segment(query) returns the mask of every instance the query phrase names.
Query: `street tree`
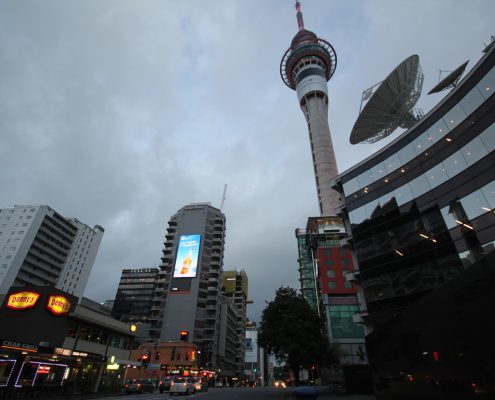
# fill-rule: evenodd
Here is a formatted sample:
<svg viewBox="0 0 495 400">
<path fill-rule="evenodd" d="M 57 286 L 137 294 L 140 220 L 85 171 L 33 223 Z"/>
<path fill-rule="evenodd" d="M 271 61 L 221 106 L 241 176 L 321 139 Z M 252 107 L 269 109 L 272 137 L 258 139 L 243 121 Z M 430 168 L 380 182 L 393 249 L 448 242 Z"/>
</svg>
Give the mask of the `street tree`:
<svg viewBox="0 0 495 400">
<path fill-rule="evenodd" d="M 316 365 L 329 365 L 337 361 L 336 351 L 330 347 L 328 340 L 323 333 L 324 322 L 317 313 L 309 305 L 305 299 L 292 288 L 288 287 L 281 287 L 276 292 L 275 299 L 268 303 L 262 314 L 258 338 L 258 344 L 274 355 L 279 362 L 285 362 L 292 371 L 297 382 L 299 378 L 300 367 L 310 369 Z"/>
</svg>

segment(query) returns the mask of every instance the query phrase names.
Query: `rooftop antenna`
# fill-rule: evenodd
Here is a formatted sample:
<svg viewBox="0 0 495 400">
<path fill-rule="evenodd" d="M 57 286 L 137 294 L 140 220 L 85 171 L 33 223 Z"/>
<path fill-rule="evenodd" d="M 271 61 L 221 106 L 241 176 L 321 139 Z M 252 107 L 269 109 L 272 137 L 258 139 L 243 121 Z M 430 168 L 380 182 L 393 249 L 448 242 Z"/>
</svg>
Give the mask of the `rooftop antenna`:
<svg viewBox="0 0 495 400">
<path fill-rule="evenodd" d="M 433 88 L 432 88 L 428 94 L 437 93 L 444 90 L 455 87 L 459 81 L 469 61 L 469 60 L 457 68 L 453 71 L 445 71 L 439 70 L 439 83 Z M 442 76 L 442 72 L 450 72 L 445 78 L 441 79 Z"/>
<path fill-rule="evenodd" d="M 221 202 L 220 211 L 223 211 L 224 204 L 226 199 L 227 185 L 226 183 L 224 186 L 224 188 Z"/>
<path fill-rule="evenodd" d="M 405 60 L 392 71 L 385 80 L 364 91 L 361 100 L 360 113 L 351 132 L 350 139 L 351 144 L 364 143 L 373 143 L 386 137 L 399 127 L 408 129 L 423 117 L 422 110 L 414 108 L 420 96 L 424 77 L 419 62 L 418 55 L 412 55 Z"/>
<path fill-rule="evenodd" d="M 298 26 L 299 30 L 304 30 L 304 26 L 303 17 L 301 10 L 301 6 L 300 1 L 296 0 L 295 5 L 295 6 L 297 13 L 296 15 L 297 17 Z"/>
</svg>

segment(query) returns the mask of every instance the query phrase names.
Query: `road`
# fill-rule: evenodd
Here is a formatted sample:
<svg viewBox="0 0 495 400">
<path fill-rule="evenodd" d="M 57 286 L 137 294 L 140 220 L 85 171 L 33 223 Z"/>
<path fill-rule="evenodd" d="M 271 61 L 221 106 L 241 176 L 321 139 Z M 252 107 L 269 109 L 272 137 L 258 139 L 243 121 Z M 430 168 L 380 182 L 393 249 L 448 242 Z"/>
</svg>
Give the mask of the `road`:
<svg viewBox="0 0 495 400">
<path fill-rule="evenodd" d="M 293 388 L 283 389 L 285 390 L 265 387 L 258 387 L 254 388 L 210 388 L 208 392 L 198 392 L 192 395 L 184 396 L 180 396 L 181 399 L 188 400 L 293 400 L 296 398 L 291 395 Z M 123 395 L 112 397 L 105 397 L 104 400 L 155 400 L 164 399 L 169 400 L 179 398 L 177 395 L 172 396 L 168 393 L 162 393 L 156 392 L 152 394 L 141 394 Z M 375 396 L 359 396 L 361 395 L 350 396 L 330 395 L 327 394 L 318 396 L 318 400 L 374 400 Z M 101 397 L 93 400 L 103 400 Z"/>
</svg>

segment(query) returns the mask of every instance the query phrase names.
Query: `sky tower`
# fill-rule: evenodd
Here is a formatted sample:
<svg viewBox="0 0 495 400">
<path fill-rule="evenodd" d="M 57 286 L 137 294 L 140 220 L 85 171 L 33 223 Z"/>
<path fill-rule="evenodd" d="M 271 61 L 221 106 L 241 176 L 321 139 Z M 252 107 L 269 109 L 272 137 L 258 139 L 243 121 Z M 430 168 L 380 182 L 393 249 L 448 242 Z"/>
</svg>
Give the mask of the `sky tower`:
<svg viewBox="0 0 495 400">
<path fill-rule="evenodd" d="M 292 40 L 290 48 L 285 52 L 280 65 L 280 73 L 283 80 L 286 85 L 297 92 L 299 103 L 307 122 L 320 210 L 321 215 L 332 216 L 337 214 L 337 208 L 341 205 L 340 194 L 331 188 L 331 179 L 338 175 L 336 160 L 332 143 L 328 121 L 328 97 L 327 82 L 332 76 L 335 70 L 337 62 L 336 53 L 331 44 L 320 38 L 314 33 L 305 29 L 299 1 L 296 1 L 297 19 L 299 30 Z"/>
</svg>

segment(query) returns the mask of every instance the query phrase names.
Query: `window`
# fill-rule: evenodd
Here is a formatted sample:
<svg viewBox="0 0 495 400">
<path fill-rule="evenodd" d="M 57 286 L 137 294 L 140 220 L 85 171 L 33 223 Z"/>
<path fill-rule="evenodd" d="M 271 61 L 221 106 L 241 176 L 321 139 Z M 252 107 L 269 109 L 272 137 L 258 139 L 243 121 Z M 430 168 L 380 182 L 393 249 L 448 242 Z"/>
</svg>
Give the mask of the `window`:
<svg viewBox="0 0 495 400">
<path fill-rule="evenodd" d="M 353 287 L 351 282 L 346 282 L 348 281 L 344 282 L 344 285 L 345 289 L 352 289 Z"/>
<path fill-rule="evenodd" d="M 336 277 L 335 276 L 335 271 L 331 270 L 327 270 L 327 277 L 332 278 Z"/>
<path fill-rule="evenodd" d="M 330 282 L 329 283 L 329 288 L 332 289 L 336 289 L 337 287 L 337 283 L 332 281 Z"/>
<path fill-rule="evenodd" d="M 340 265 L 349 265 L 349 260 L 347 259 L 341 259 L 340 263 L 342 264 Z"/>
<path fill-rule="evenodd" d="M 331 266 L 335 264 L 334 263 L 333 259 L 329 258 L 328 257 L 325 261 L 325 265 L 327 266 Z"/>
</svg>

